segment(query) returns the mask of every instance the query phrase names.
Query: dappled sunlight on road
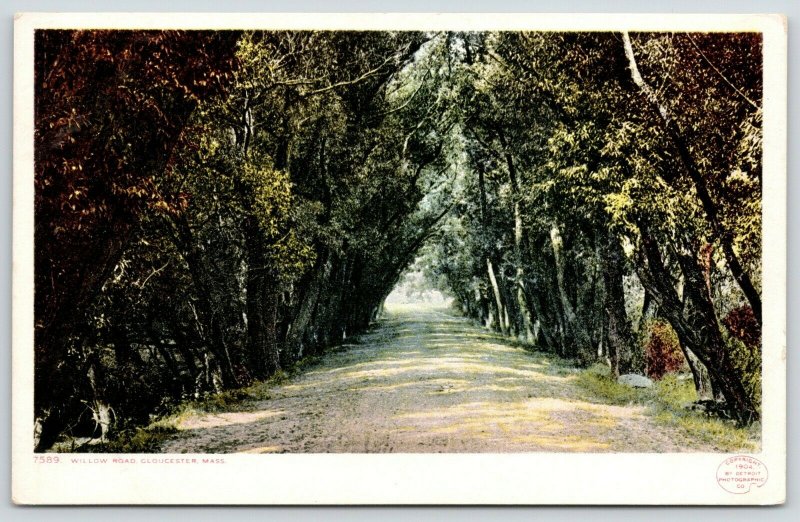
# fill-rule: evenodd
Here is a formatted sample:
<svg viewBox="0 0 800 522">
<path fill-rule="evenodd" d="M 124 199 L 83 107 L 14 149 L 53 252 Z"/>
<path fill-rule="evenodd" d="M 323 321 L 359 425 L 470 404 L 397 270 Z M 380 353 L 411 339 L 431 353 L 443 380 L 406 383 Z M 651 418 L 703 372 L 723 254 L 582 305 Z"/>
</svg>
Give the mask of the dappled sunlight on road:
<svg viewBox="0 0 800 522">
<path fill-rule="evenodd" d="M 612 406 L 591 402 L 576 385 L 574 371 L 549 355 L 528 351 L 445 310 L 428 306 L 414 307 L 403 305 L 388 308 L 386 317 L 364 335 L 324 357 L 321 362 L 289 382 L 270 389 L 271 399 L 242 405 L 242 411 L 197 416 L 181 421 L 181 434 L 163 448 L 172 452 L 237 452 L 260 453 L 289 452 L 507 452 L 698 451 L 673 442 L 669 429 L 654 424 L 641 406 Z"/>
</svg>

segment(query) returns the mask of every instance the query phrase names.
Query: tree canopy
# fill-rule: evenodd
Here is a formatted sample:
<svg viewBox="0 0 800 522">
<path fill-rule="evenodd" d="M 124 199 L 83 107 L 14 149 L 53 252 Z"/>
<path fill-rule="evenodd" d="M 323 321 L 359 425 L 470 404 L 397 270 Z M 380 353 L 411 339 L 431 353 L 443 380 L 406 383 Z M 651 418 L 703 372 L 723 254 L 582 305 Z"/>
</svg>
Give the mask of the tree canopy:
<svg viewBox="0 0 800 522">
<path fill-rule="evenodd" d="M 366 329 L 405 270 L 416 261 L 432 284 L 454 298 L 463 313 L 490 328 L 584 365 L 607 364 L 614 375 L 643 372 L 657 378 L 685 363 L 692 372 L 699 397 L 723 401 L 725 414 L 746 425 L 760 417 L 762 100 L 762 46 L 759 33 L 647 33 L 295 31 L 46 31 L 36 32 L 35 254 L 37 451 L 49 448 L 63 433 L 95 429 L 111 411 L 122 426 L 140 424 L 177 401 L 249 385 Z"/>
</svg>

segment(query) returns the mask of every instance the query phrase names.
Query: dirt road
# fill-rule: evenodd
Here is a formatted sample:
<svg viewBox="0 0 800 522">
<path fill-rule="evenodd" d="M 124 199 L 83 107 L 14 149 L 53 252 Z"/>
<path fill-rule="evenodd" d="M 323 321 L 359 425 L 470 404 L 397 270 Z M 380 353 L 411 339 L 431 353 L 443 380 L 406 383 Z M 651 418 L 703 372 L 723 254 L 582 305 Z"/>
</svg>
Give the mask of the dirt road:
<svg viewBox="0 0 800 522">
<path fill-rule="evenodd" d="M 243 404 L 241 410 L 223 413 L 190 415 L 181 420 L 178 434 L 163 445 L 163 451 L 171 453 L 270 452 L 573 452 L 662 452 L 711 450 L 700 445 L 690 447 L 670 428 L 655 423 L 641 406 L 611 406 L 593 402 L 575 383 L 575 374 L 547 355 L 530 353 L 443 310 L 394 308 L 373 330 L 361 336 L 355 344 L 346 345 L 306 372 L 270 390 L 271 399 Z"/>
</svg>

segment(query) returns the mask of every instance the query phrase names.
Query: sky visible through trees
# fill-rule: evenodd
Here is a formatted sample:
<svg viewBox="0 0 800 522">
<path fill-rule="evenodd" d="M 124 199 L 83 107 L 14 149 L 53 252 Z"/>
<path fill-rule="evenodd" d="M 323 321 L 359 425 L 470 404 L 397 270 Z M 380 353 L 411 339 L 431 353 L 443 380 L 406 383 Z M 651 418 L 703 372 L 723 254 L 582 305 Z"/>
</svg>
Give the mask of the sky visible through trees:
<svg viewBox="0 0 800 522">
<path fill-rule="evenodd" d="M 36 450 L 45 451 L 64 436 L 140 427 L 177 404 L 261 382 L 364 331 L 381 316 L 387 297 L 397 285 L 441 293 L 455 310 L 486 328 L 585 368 L 602 364 L 611 379 L 631 372 L 657 379 L 680 370 L 692 376 L 698 399 L 713 402 L 717 413 L 745 427 L 761 416 L 761 333 L 762 39 L 759 33 L 256 31 L 37 31 L 35 40 L 35 386 Z"/>
</svg>

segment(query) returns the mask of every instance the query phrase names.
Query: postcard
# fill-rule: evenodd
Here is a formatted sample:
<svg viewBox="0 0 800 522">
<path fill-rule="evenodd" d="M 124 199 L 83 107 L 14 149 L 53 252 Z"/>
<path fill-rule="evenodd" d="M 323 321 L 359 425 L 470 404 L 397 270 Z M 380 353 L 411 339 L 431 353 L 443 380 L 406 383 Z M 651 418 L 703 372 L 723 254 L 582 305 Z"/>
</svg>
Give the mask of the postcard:
<svg viewBox="0 0 800 522">
<path fill-rule="evenodd" d="M 787 21 L 780 15 L 109 13 L 23 13 L 14 20 L 13 500 L 20 504 L 498 505 L 569 504 L 767 505 L 785 502 L 786 473 L 786 189 Z"/>
</svg>

